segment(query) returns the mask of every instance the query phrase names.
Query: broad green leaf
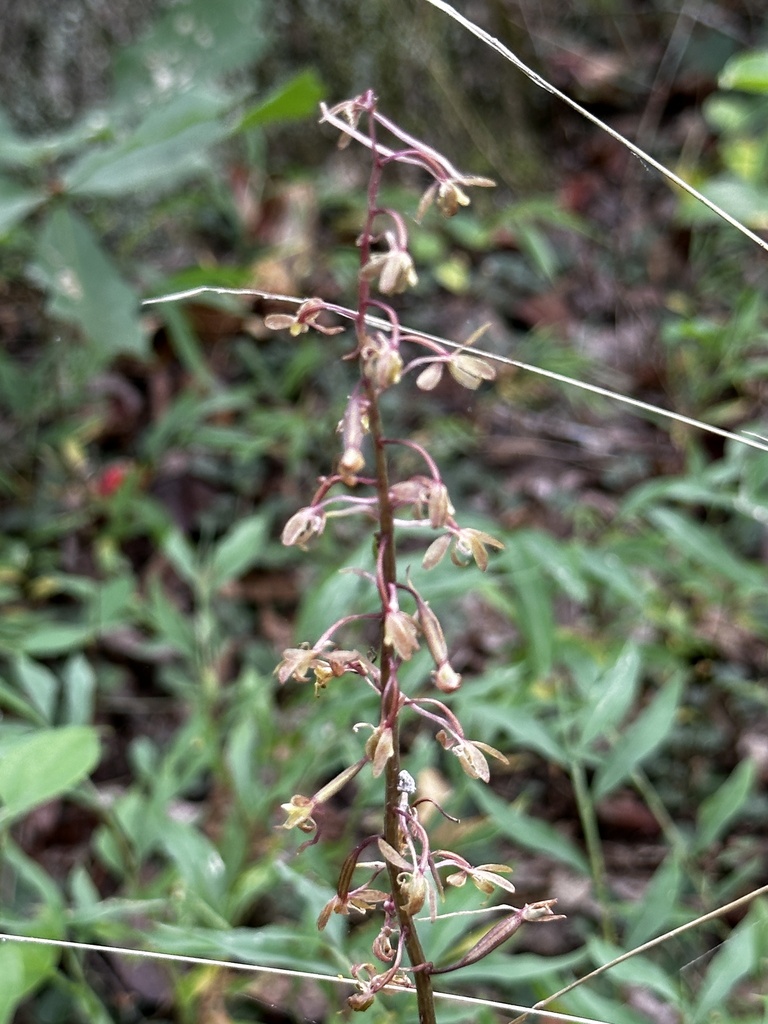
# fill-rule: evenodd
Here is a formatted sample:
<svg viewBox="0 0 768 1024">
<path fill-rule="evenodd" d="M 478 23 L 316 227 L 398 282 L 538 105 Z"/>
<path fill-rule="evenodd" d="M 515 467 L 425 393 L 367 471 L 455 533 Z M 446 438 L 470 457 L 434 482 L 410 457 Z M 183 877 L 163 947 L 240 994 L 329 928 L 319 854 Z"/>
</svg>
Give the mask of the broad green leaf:
<svg viewBox="0 0 768 1024">
<path fill-rule="evenodd" d="M 596 772 L 593 789 L 595 799 L 600 799 L 626 780 L 643 759 L 664 742 L 674 723 L 675 715 L 682 691 L 682 680 L 678 678 L 666 682 L 651 703 L 621 735 L 604 763 Z"/>
<path fill-rule="evenodd" d="M 768 188 L 732 175 L 722 174 L 707 180 L 700 190 L 710 200 L 725 209 L 734 217 L 750 226 L 762 229 L 768 226 Z M 713 223 L 718 217 L 712 211 L 691 197 L 686 196 L 681 199 L 681 209 L 687 221 L 695 223 Z"/>
<path fill-rule="evenodd" d="M 60 952 L 54 948 L 40 945 L 15 943 L 8 941 L 0 945 L 0 977 L 2 981 L 0 988 L 0 1024 L 11 1024 L 14 1018 L 15 1011 L 19 1004 L 47 979 L 54 969 Z"/>
<path fill-rule="evenodd" d="M 282 122 L 304 118 L 316 114 L 318 105 L 325 92 L 325 87 L 314 70 L 307 70 L 297 75 L 271 93 L 268 97 L 246 112 L 238 126 L 240 131 L 274 122 Z"/>
<path fill-rule="evenodd" d="M 221 912 L 226 886 L 225 866 L 222 857 L 211 841 L 193 826 L 176 821 L 168 820 L 159 840 L 166 853 L 176 865 L 182 880 L 189 892 L 209 905 L 215 910 Z"/>
<path fill-rule="evenodd" d="M 474 799 L 478 805 L 489 817 L 494 826 L 516 844 L 530 850 L 545 854 L 570 866 L 580 873 L 588 874 L 588 864 L 582 852 L 563 834 L 544 821 L 531 817 L 495 795 L 491 790 L 478 784 L 472 784 L 470 788 Z"/>
<path fill-rule="evenodd" d="M 63 690 L 63 718 L 66 724 L 79 725 L 84 725 L 90 722 L 93 714 L 94 696 L 96 688 L 96 678 L 91 664 L 81 652 L 70 657 L 66 663 L 62 672 Z"/>
<path fill-rule="evenodd" d="M 337 968 L 343 966 L 329 955 L 328 943 L 321 935 L 301 932 L 294 927 L 279 925 L 268 925 L 258 928 L 209 929 L 198 927 L 180 927 L 172 925 L 156 924 L 147 937 L 147 942 L 154 948 L 181 954 L 239 960 L 245 963 L 250 963 L 327 973 L 331 963 Z"/>
<path fill-rule="evenodd" d="M 209 568 L 211 585 L 214 589 L 218 589 L 240 576 L 261 558 L 267 535 L 267 524 L 263 515 L 254 515 L 235 524 L 232 528 L 217 544 Z"/>
<path fill-rule="evenodd" d="M 672 977 L 659 966 L 643 956 L 639 955 L 611 968 L 611 977 L 621 984 L 644 986 L 674 1004 L 679 990 L 679 982 L 676 976 Z M 622 955 L 625 950 L 593 935 L 588 941 L 587 945 L 595 967 L 600 967 Z"/>
<path fill-rule="evenodd" d="M 47 220 L 40 235 L 37 251 L 37 267 L 50 291 L 49 310 L 53 316 L 77 326 L 92 345 L 94 368 L 107 363 L 118 354 L 145 355 L 146 341 L 139 320 L 139 297 L 123 280 L 112 262 L 98 244 L 85 222 L 67 208 L 59 206 Z"/>
<path fill-rule="evenodd" d="M 197 91 L 182 94 L 151 112 L 133 134 L 109 148 L 90 152 L 70 168 L 64 178 L 64 185 L 70 193 L 77 195 L 121 196 L 133 191 L 161 187 L 165 189 L 205 170 L 209 165 L 208 149 L 228 135 L 230 130 L 226 122 L 226 110 L 232 100 L 209 91 Z"/>
<path fill-rule="evenodd" d="M 578 556 L 574 551 L 573 545 L 565 543 L 548 534 L 531 531 L 525 531 L 519 539 L 532 559 L 539 564 L 541 568 L 566 595 L 578 603 L 586 603 L 589 597 L 589 588 L 583 572 L 579 564 Z"/>
<path fill-rule="evenodd" d="M 625 941 L 627 948 L 633 948 L 640 945 L 661 933 L 670 926 L 678 904 L 678 899 L 684 878 L 682 869 L 681 856 L 674 852 L 668 855 L 654 874 L 641 899 L 633 910 L 633 919 Z"/>
<path fill-rule="evenodd" d="M 74 624 L 62 623 L 40 617 L 34 625 L 20 637 L 17 650 L 36 657 L 51 657 L 66 653 L 83 646 L 94 638 L 95 632 L 92 627 Z"/>
<path fill-rule="evenodd" d="M 732 821 L 741 813 L 753 787 L 756 775 L 756 768 L 753 759 L 747 758 L 738 765 L 717 791 L 702 803 L 697 814 L 697 830 L 693 850 L 698 853 L 705 851 L 722 835 Z"/>
<path fill-rule="evenodd" d="M 20 687 L 26 694 L 30 701 L 40 712 L 45 722 L 52 725 L 59 688 L 59 681 L 50 669 L 38 662 L 23 655 L 19 655 L 14 661 L 14 672 Z"/>
<path fill-rule="evenodd" d="M 740 980 L 751 974 L 757 969 L 756 945 L 757 939 L 757 926 L 751 914 L 746 916 L 716 952 L 707 970 L 693 1015 L 693 1022 L 703 1021 L 714 1010 L 723 1011 L 728 996 Z"/>
<path fill-rule="evenodd" d="M 723 89 L 736 89 L 749 92 L 764 94 L 768 93 L 768 49 L 763 49 L 737 55 L 728 61 L 719 77 L 719 86 Z"/>
<path fill-rule="evenodd" d="M 98 137 L 107 127 L 106 117 L 100 112 L 91 112 L 75 125 L 60 132 L 29 137 L 20 135 L 14 128 L 5 112 L 0 109 L 0 166 L 29 169 L 38 165 L 47 164 L 83 147 L 88 142 Z"/>
<path fill-rule="evenodd" d="M 761 589 L 764 587 L 764 576 L 762 571 L 734 556 L 729 548 L 725 545 L 719 532 L 694 522 L 689 517 L 667 508 L 654 508 L 647 513 L 649 519 L 666 537 L 675 550 L 697 562 L 712 569 L 723 576 L 742 587 L 750 584 Z"/>
<path fill-rule="evenodd" d="M 65 793 L 90 773 L 98 763 L 100 748 L 97 730 L 83 726 L 66 726 L 61 728 L 40 730 L 15 744 L 0 757 L 0 823 L 5 824 L 22 816 L 35 807 Z"/>
<path fill-rule="evenodd" d="M 637 691 L 642 661 L 640 651 L 634 643 L 629 643 L 621 653 L 615 664 L 604 674 L 598 685 L 601 691 L 599 699 L 589 710 L 581 735 L 581 744 L 585 747 L 599 737 L 609 735 L 616 729 L 632 705 Z"/>
<path fill-rule="evenodd" d="M 45 200 L 45 194 L 40 190 L 26 188 L 6 178 L 0 178 L 0 236 L 9 232 L 13 227 L 24 219 L 28 213 L 40 206 Z"/>
<path fill-rule="evenodd" d="M 165 536 L 162 546 L 163 554 L 168 558 L 174 569 L 184 581 L 196 588 L 199 579 L 200 569 L 194 548 L 189 543 L 180 530 L 174 528 Z"/>
<path fill-rule="evenodd" d="M 473 735 L 479 738 L 488 734 L 482 730 L 491 730 L 494 734 L 501 730 L 514 741 L 516 746 L 535 751 L 548 760 L 563 765 L 568 764 L 568 754 L 539 717 L 515 705 L 506 707 L 502 704 L 473 700 L 469 694 L 466 703 L 466 711 L 462 716 L 462 721 L 466 720 L 471 723 L 474 729 Z"/>
<path fill-rule="evenodd" d="M 511 537 L 508 546 L 498 557 L 507 570 L 506 580 L 513 586 L 517 620 L 517 624 L 525 636 L 528 646 L 528 658 L 535 674 L 541 677 L 548 675 L 552 662 L 555 627 L 549 586 L 537 558 L 528 552 L 524 544 L 515 542 Z"/>
<path fill-rule="evenodd" d="M 204 83 L 255 60 L 269 45 L 270 37 L 267 30 L 265 5 L 259 0 L 230 0 L 214 3 L 209 0 L 186 0 L 183 4 L 174 4 L 164 13 L 155 18 L 148 32 L 136 43 L 118 50 L 115 65 L 116 95 L 132 106 L 138 102 L 146 103 L 189 89 L 192 84 Z"/>
</svg>

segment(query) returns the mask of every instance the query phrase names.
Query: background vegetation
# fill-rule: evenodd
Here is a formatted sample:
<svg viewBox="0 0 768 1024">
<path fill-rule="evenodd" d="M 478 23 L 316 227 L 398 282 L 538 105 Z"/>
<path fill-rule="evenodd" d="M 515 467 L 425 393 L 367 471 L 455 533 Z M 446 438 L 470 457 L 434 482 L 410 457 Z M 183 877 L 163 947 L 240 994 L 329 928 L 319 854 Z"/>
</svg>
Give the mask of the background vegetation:
<svg viewBox="0 0 768 1024">
<path fill-rule="evenodd" d="M 413 235 L 422 283 L 404 303 L 403 322 L 460 340 L 486 320 L 493 351 L 604 385 L 728 429 L 766 435 L 765 254 L 672 192 L 638 161 L 514 73 L 425 3 L 321 3 L 188 0 L 107 13 L 97 4 L 69 3 L 69 21 L 9 20 L 2 46 L 22 68 L 45 56 L 34 94 L 3 77 L 6 111 L 0 123 L 1 330 L 0 608 L 0 922 L 5 931 L 342 974 L 371 938 L 338 919 L 319 937 L 314 918 L 331 893 L 338 861 L 379 801 L 370 779 L 327 809 L 327 841 L 294 858 L 294 837 L 276 830 L 279 803 L 322 782 L 356 753 L 348 724 L 365 717 L 366 698 L 276 689 L 272 671 L 283 647 L 314 635 L 355 596 L 356 580 L 336 570 L 370 558 L 355 532 L 323 538 L 311 563 L 278 543 L 281 526 L 322 471 L 349 382 L 332 338 L 289 343 L 262 328 L 267 305 L 217 297 L 141 308 L 141 298 L 208 283 L 346 300 L 354 280 L 364 164 L 316 125 L 316 105 L 373 86 L 391 113 L 469 170 L 496 177 L 500 188 L 448 224 L 429 220 Z M 512 863 L 521 900 L 556 895 L 569 921 L 520 938 L 452 983 L 472 995 L 530 1004 L 607 959 L 766 883 L 768 752 L 766 548 L 767 454 L 510 369 L 472 406 L 446 382 L 424 410 L 408 400 L 390 413 L 445 463 L 452 495 L 507 546 L 487 572 L 437 573 L 431 595 L 449 621 L 453 662 L 467 680 L 454 700 L 467 730 L 511 756 L 484 790 L 414 740 L 408 769 L 462 821 L 440 827 L 475 861 Z M 768 66 L 759 4 L 714 4 L 694 15 L 653 3 L 514 4 L 498 0 L 466 10 L 555 82 L 760 230 L 766 228 Z M 343 998 L 332 985 L 3 942 L 0 946 L 0 1021 L 330 1021 Z M 765 1020 L 766 904 L 758 900 L 576 990 L 553 1008 L 615 1023 Z M 452 917 L 429 928 L 430 955 L 445 960 L 466 940 L 467 922 Z M 410 1020 L 408 1001 L 396 997 L 369 1012 L 371 1021 Z M 509 1019 L 445 1003 L 444 1021 Z M 416 211 L 419 181 L 391 181 Z M 67 103 L 53 104 L 58 82 L 68 83 Z M 447 910 L 473 903 L 462 891 Z"/>
</svg>

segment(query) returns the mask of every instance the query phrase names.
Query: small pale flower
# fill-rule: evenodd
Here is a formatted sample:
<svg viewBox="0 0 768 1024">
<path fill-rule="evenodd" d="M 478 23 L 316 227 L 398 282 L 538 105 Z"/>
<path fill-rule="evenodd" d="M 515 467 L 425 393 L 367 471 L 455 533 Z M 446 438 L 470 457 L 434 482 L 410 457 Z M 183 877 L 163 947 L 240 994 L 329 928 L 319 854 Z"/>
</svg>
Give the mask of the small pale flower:
<svg viewBox="0 0 768 1024">
<path fill-rule="evenodd" d="M 453 538 L 451 534 L 447 533 L 438 538 L 430 544 L 425 553 L 422 562 L 422 567 L 427 570 L 435 567 L 444 557 L 453 542 Z"/>
<path fill-rule="evenodd" d="M 400 906 L 403 911 L 409 914 L 415 914 L 421 911 L 425 903 L 428 890 L 427 880 L 421 872 L 401 875 L 397 878 L 400 884 L 400 891 L 406 901 Z"/>
<path fill-rule="evenodd" d="M 325 928 L 332 913 L 348 916 L 351 909 L 363 913 L 376 908 L 377 904 L 389 898 L 387 893 L 380 890 L 368 888 L 362 888 L 348 894 L 346 898 L 335 895 L 323 908 L 318 918 L 317 927 L 321 931 Z"/>
<path fill-rule="evenodd" d="M 449 518 L 454 514 L 455 510 L 450 501 L 447 488 L 442 481 L 432 481 L 429 488 L 428 505 L 428 513 L 430 524 L 433 528 L 439 528 L 445 526 Z"/>
<path fill-rule="evenodd" d="M 387 232 L 385 236 L 389 248 L 386 252 L 374 253 L 361 270 L 361 277 L 368 282 L 378 278 L 379 291 L 386 295 L 399 294 L 419 283 L 412 258 L 405 248 L 399 244 L 393 233 Z"/>
<path fill-rule="evenodd" d="M 384 335 L 379 334 L 374 338 L 369 336 L 361 350 L 361 357 L 364 375 L 374 386 L 376 391 L 381 392 L 397 384 L 401 380 L 403 365 L 402 358 L 397 350 Z"/>
<path fill-rule="evenodd" d="M 471 528 L 461 528 L 456 535 L 456 541 L 454 549 L 451 554 L 452 561 L 457 565 L 462 566 L 467 564 L 470 559 L 474 559 L 481 571 L 486 571 L 489 562 L 487 548 L 504 549 L 503 543 L 485 532 Z"/>
<path fill-rule="evenodd" d="M 317 322 L 317 318 L 327 306 L 321 298 L 310 298 L 300 305 L 295 314 L 270 314 L 265 317 L 265 326 L 273 330 L 282 330 L 287 329 L 292 336 L 296 337 L 308 331 L 310 327 L 325 335 L 334 335 L 343 332 L 346 328 L 340 326 L 326 327 Z"/>
<path fill-rule="evenodd" d="M 431 391 L 436 387 L 442 378 L 444 362 L 439 361 L 434 361 L 426 366 L 421 372 L 416 380 L 416 386 L 423 391 Z"/>
<path fill-rule="evenodd" d="M 496 376 L 496 370 L 488 360 L 458 351 L 448 362 L 448 368 L 451 375 L 461 386 L 470 390 L 476 390 L 483 381 L 493 381 Z"/>
<path fill-rule="evenodd" d="M 451 375 L 461 386 L 471 390 L 476 390 L 484 380 L 490 381 L 496 379 L 496 371 L 494 367 L 488 360 L 466 351 L 486 332 L 491 323 L 485 323 L 473 332 L 463 345 L 452 353 L 448 362 L 448 368 Z"/>
<path fill-rule="evenodd" d="M 552 908 L 557 901 L 556 899 L 548 899 L 530 904 L 526 904 L 522 909 L 522 916 L 525 921 L 530 922 L 552 921 L 565 918 L 565 915 L 558 915 L 553 913 Z"/>
<path fill-rule="evenodd" d="M 436 735 L 436 738 L 441 745 L 457 757 L 463 770 L 468 777 L 488 783 L 490 778 L 490 771 L 484 753 L 506 764 L 508 760 L 502 753 L 489 745 L 478 741 L 470 742 L 464 738 L 460 740 L 441 729 Z"/>
<path fill-rule="evenodd" d="M 274 671 L 280 683 L 285 683 L 290 677 L 299 682 L 309 682 L 308 671 L 316 665 L 320 652 L 307 646 L 298 648 L 290 648 L 283 651 L 282 661 L 278 665 Z"/>
<path fill-rule="evenodd" d="M 307 550 L 306 544 L 315 536 L 319 536 L 323 533 L 326 522 L 325 512 L 321 508 L 310 506 L 301 509 L 288 520 L 282 531 L 281 540 L 284 546 L 297 546 L 303 550 Z"/>
<path fill-rule="evenodd" d="M 441 214 L 448 218 L 454 216 L 460 208 L 470 205 L 470 199 L 463 190 L 461 186 L 474 187 L 495 187 L 495 182 L 487 178 L 460 174 L 454 170 L 454 176 L 446 177 L 434 182 L 426 191 L 422 197 L 417 212 L 416 219 L 419 223 L 429 207 L 435 202 Z"/>
<path fill-rule="evenodd" d="M 289 802 L 280 806 L 286 813 L 286 820 L 280 827 L 289 830 L 295 827 L 306 833 L 312 833 L 316 828 L 316 823 L 312 816 L 315 806 L 315 801 L 296 793 Z"/>
<path fill-rule="evenodd" d="M 485 864 L 474 867 L 468 864 L 459 871 L 445 878 L 445 884 L 454 887 L 462 887 L 469 877 L 473 883 L 484 895 L 490 895 L 497 887 L 511 893 L 515 892 L 515 886 L 501 875 L 510 873 L 512 869 L 508 865 L 492 864 Z"/>
</svg>

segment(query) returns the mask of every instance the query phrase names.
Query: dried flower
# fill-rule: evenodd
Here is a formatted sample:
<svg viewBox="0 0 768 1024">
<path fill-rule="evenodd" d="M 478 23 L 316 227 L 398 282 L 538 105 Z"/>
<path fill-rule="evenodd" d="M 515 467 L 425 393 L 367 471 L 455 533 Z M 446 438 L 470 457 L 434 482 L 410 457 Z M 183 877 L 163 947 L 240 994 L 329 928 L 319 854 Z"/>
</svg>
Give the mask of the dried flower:
<svg viewBox="0 0 768 1024">
<path fill-rule="evenodd" d="M 350 911 L 353 910 L 364 913 L 375 908 L 378 903 L 382 903 L 389 898 L 388 894 L 380 890 L 363 887 L 350 893 L 344 898 L 336 895 L 324 905 L 318 918 L 317 927 L 321 931 L 325 928 L 332 913 L 348 916 Z"/>
<path fill-rule="evenodd" d="M 366 742 L 365 751 L 372 764 L 372 773 L 374 777 L 380 776 L 384 770 L 387 762 L 394 752 L 393 739 L 393 732 L 391 726 L 378 726 Z"/>
<path fill-rule="evenodd" d="M 339 464 L 339 472 L 345 484 L 351 487 L 356 481 L 356 477 L 365 464 L 365 460 L 361 450 L 364 437 L 369 431 L 368 413 L 369 399 L 357 390 L 350 397 L 342 420 L 339 425 L 339 431 L 342 435 L 343 451 Z"/>
</svg>

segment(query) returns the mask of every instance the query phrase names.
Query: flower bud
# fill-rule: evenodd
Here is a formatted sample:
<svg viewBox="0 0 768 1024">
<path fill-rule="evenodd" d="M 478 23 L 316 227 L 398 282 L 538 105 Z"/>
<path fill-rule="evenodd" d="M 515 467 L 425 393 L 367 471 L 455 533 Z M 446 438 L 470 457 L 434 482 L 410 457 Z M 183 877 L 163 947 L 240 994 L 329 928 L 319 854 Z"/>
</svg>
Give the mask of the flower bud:
<svg viewBox="0 0 768 1024">
<path fill-rule="evenodd" d="M 419 649 L 417 637 L 417 627 L 411 615 L 395 607 L 387 612 L 385 618 L 384 643 L 394 649 L 398 656 L 403 660 L 410 660 L 414 652 Z"/>
</svg>

